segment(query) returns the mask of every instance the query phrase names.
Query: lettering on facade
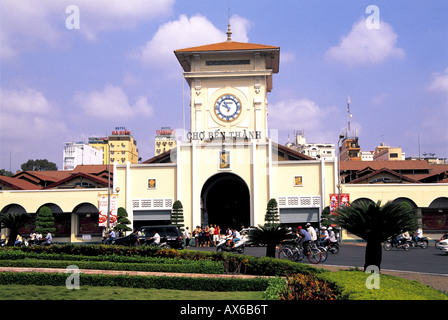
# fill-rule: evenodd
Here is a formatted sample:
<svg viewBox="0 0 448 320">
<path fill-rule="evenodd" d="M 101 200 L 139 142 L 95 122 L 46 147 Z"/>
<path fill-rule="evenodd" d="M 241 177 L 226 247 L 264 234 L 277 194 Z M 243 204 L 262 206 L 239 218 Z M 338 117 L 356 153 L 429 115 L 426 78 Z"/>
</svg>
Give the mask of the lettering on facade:
<svg viewBox="0 0 448 320">
<path fill-rule="evenodd" d="M 247 130 L 239 131 L 222 131 L 218 130 L 208 132 L 204 131 L 198 132 L 187 132 L 186 136 L 188 140 L 193 140 L 206 141 L 234 139 L 235 140 L 246 140 L 261 139 L 261 131 L 245 131 Z"/>
<path fill-rule="evenodd" d="M 212 60 L 206 61 L 206 66 L 213 66 L 230 65 L 248 65 L 250 64 L 250 60 L 248 59 L 246 60 Z"/>
</svg>

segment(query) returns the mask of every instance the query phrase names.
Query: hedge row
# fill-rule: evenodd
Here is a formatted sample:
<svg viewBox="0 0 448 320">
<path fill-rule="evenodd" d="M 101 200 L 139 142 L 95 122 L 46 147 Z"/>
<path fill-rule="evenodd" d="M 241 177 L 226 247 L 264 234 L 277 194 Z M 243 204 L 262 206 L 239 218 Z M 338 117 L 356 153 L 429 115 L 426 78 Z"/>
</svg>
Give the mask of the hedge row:
<svg viewBox="0 0 448 320">
<path fill-rule="evenodd" d="M 194 264 L 171 264 L 149 263 L 120 263 L 104 261 L 78 261 L 56 260 L 50 260 L 30 259 L 17 260 L 0 260 L 0 266 L 4 267 L 39 268 L 66 268 L 71 265 L 75 265 L 80 269 L 109 270 L 135 271 L 148 272 L 184 273 L 218 274 L 224 274 L 224 268 L 222 264 L 210 261 L 199 262 Z"/>
<path fill-rule="evenodd" d="M 210 260 L 222 263 L 226 272 L 231 273 L 239 273 L 268 276 L 284 276 L 295 273 L 308 274 L 314 274 L 326 272 L 319 268 L 315 268 L 306 264 L 299 264 L 294 262 L 264 257 L 260 258 L 244 255 L 239 255 L 222 252 L 203 252 L 186 250 L 163 249 L 150 246 L 129 247 L 121 246 L 93 245 L 66 244 L 63 245 L 22 247 L 11 249 L 28 253 L 51 254 L 64 254 L 88 257 L 93 257 L 97 256 L 104 260 L 111 256 L 115 259 L 120 259 L 117 257 L 145 257 L 177 259 L 192 261 Z"/>
<path fill-rule="evenodd" d="M 202 278 L 157 276 L 157 277 L 119 275 L 101 275 L 79 274 L 79 286 L 115 286 L 133 288 L 143 288 L 147 289 L 151 288 L 162 289 L 207 291 L 264 291 L 268 285 L 268 280 L 265 278 L 252 278 L 248 279 L 234 278 Z M 0 285 L 16 284 L 23 285 L 42 285 L 65 286 L 74 283 L 72 278 L 68 278 L 73 274 L 51 273 L 25 273 L 3 272 L 0 275 Z"/>
<path fill-rule="evenodd" d="M 82 269 L 116 270 L 135 271 L 160 272 L 187 273 L 220 274 L 224 273 L 224 267 L 222 263 L 217 261 L 205 260 L 194 261 L 190 260 L 175 259 L 152 257 L 137 257 L 118 256 L 114 255 L 110 256 L 86 256 L 62 254 L 40 253 L 31 252 L 27 253 L 20 251 L 0 251 L 0 266 L 9 267 L 26 267 L 49 268 L 65 268 L 69 265 L 75 265 Z"/>
</svg>

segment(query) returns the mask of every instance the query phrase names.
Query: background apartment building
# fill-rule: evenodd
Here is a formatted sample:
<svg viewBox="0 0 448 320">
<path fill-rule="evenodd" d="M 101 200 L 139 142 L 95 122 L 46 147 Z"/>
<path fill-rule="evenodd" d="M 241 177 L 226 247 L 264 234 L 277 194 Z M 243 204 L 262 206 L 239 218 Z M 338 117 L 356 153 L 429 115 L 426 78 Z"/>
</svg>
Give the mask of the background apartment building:
<svg viewBox="0 0 448 320">
<path fill-rule="evenodd" d="M 67 142 L 64 144 L 63 157 L 63 170 L 74 170 L 75 167 L 79 165 L 90 165 L 103 164 L 103 152 L 102 150 L 89 145 L 83 142 Z"/>
<path fill-rule="evenodd" d="M 93 137 L 89 138 L 89 145 L 103 151 L 103 157 L 102 164 L 107 164 L 111 163 L 124 164 L 128 162 L 132 164 L 139 164 L 139 158 L 137 146 L 137 142 L 130 133 L 132 132 L 123 127 L 115 127 L 115 129 L 109 137 Z"/>
</svg>

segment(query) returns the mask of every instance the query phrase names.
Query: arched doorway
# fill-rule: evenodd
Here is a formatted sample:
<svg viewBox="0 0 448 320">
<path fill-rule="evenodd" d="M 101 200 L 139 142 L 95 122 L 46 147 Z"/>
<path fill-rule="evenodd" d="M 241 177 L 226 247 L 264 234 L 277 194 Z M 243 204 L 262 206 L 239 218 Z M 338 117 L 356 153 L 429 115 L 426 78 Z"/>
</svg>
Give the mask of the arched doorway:
<svg viewBox="0 0 448 320">
<path fill-rule="evenodd" d="M 250 195 L 248 187 L 244 180 L 235 174 L 229 173 L 219 173 L 209 178 L 204 185 L 201 192 L 201 201 L 202 205 L 201 210 L 202 212 L 201 221 L 203 225 L 215 224 L 220 226 L 222 231 L 229 227 L 238 229 L 242 226 L 248 227 L 250 223 Z"/>
</svg>

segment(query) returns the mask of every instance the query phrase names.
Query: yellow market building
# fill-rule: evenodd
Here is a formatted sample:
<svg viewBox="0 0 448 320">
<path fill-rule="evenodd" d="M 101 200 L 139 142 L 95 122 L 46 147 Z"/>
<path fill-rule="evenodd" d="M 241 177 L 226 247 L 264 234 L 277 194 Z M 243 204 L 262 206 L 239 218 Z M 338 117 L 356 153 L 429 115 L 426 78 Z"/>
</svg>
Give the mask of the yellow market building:
<svg viewBox="0 0 448 320">
<path fill-rule="evenodd" d="M 92 242 L 101 241 L 101 229 L 98 225 L 101 198 L 110 193 L 117 201 L 113 206 L 126 208 L 132 229 L 144 225 L 164 224 L 169 221 L 174 201 L 181 200 L 183 207 L 185 226 L 192 228 L 198 225 L 218 224 L 223 231 L 228 227 L 256 226 L 263 223 L 268 201 L 272 198 L 277 200 L 281 222 L 297 226 L 310 222 L 317 226 L 324 208 L 330 205 L 330 196 L 338 193 L 338 160 L 315 160 L 277 143 L 276 130 L 268 127 L 268 93 L 273 89 L 273 75 L 279 72 L 280 47 L 232 41 L 229 32 L 227 41 L 219 43 L 178 50 L 174 52 L 184 72 L 184 76 L 190 87 L 190 131 L 176 129 L 176 147 L 139 164 L 117 161 L 113 165 L 113 177 L 110 186 L 90 189 L 72 189 L 50 188 L 38 190 L 0 190 L 0 208 L 2 213 L 17 211 L 34 213 L 44 205 L 49 206 L 57 220 L 65 227 L 63 235 L 56 234 L 55 241 Z M 405 199 L 421 211 L 436 205 L 436 210 L 444 220 L 448 213 L 448 184 L 368 184 L 342 184 L 341 192 L 350 195 L 350 201 L 361 199 L 398 201 Z M 8 181 L 0 179 L 0 186 L 6 186 Z"/>
</svg>

